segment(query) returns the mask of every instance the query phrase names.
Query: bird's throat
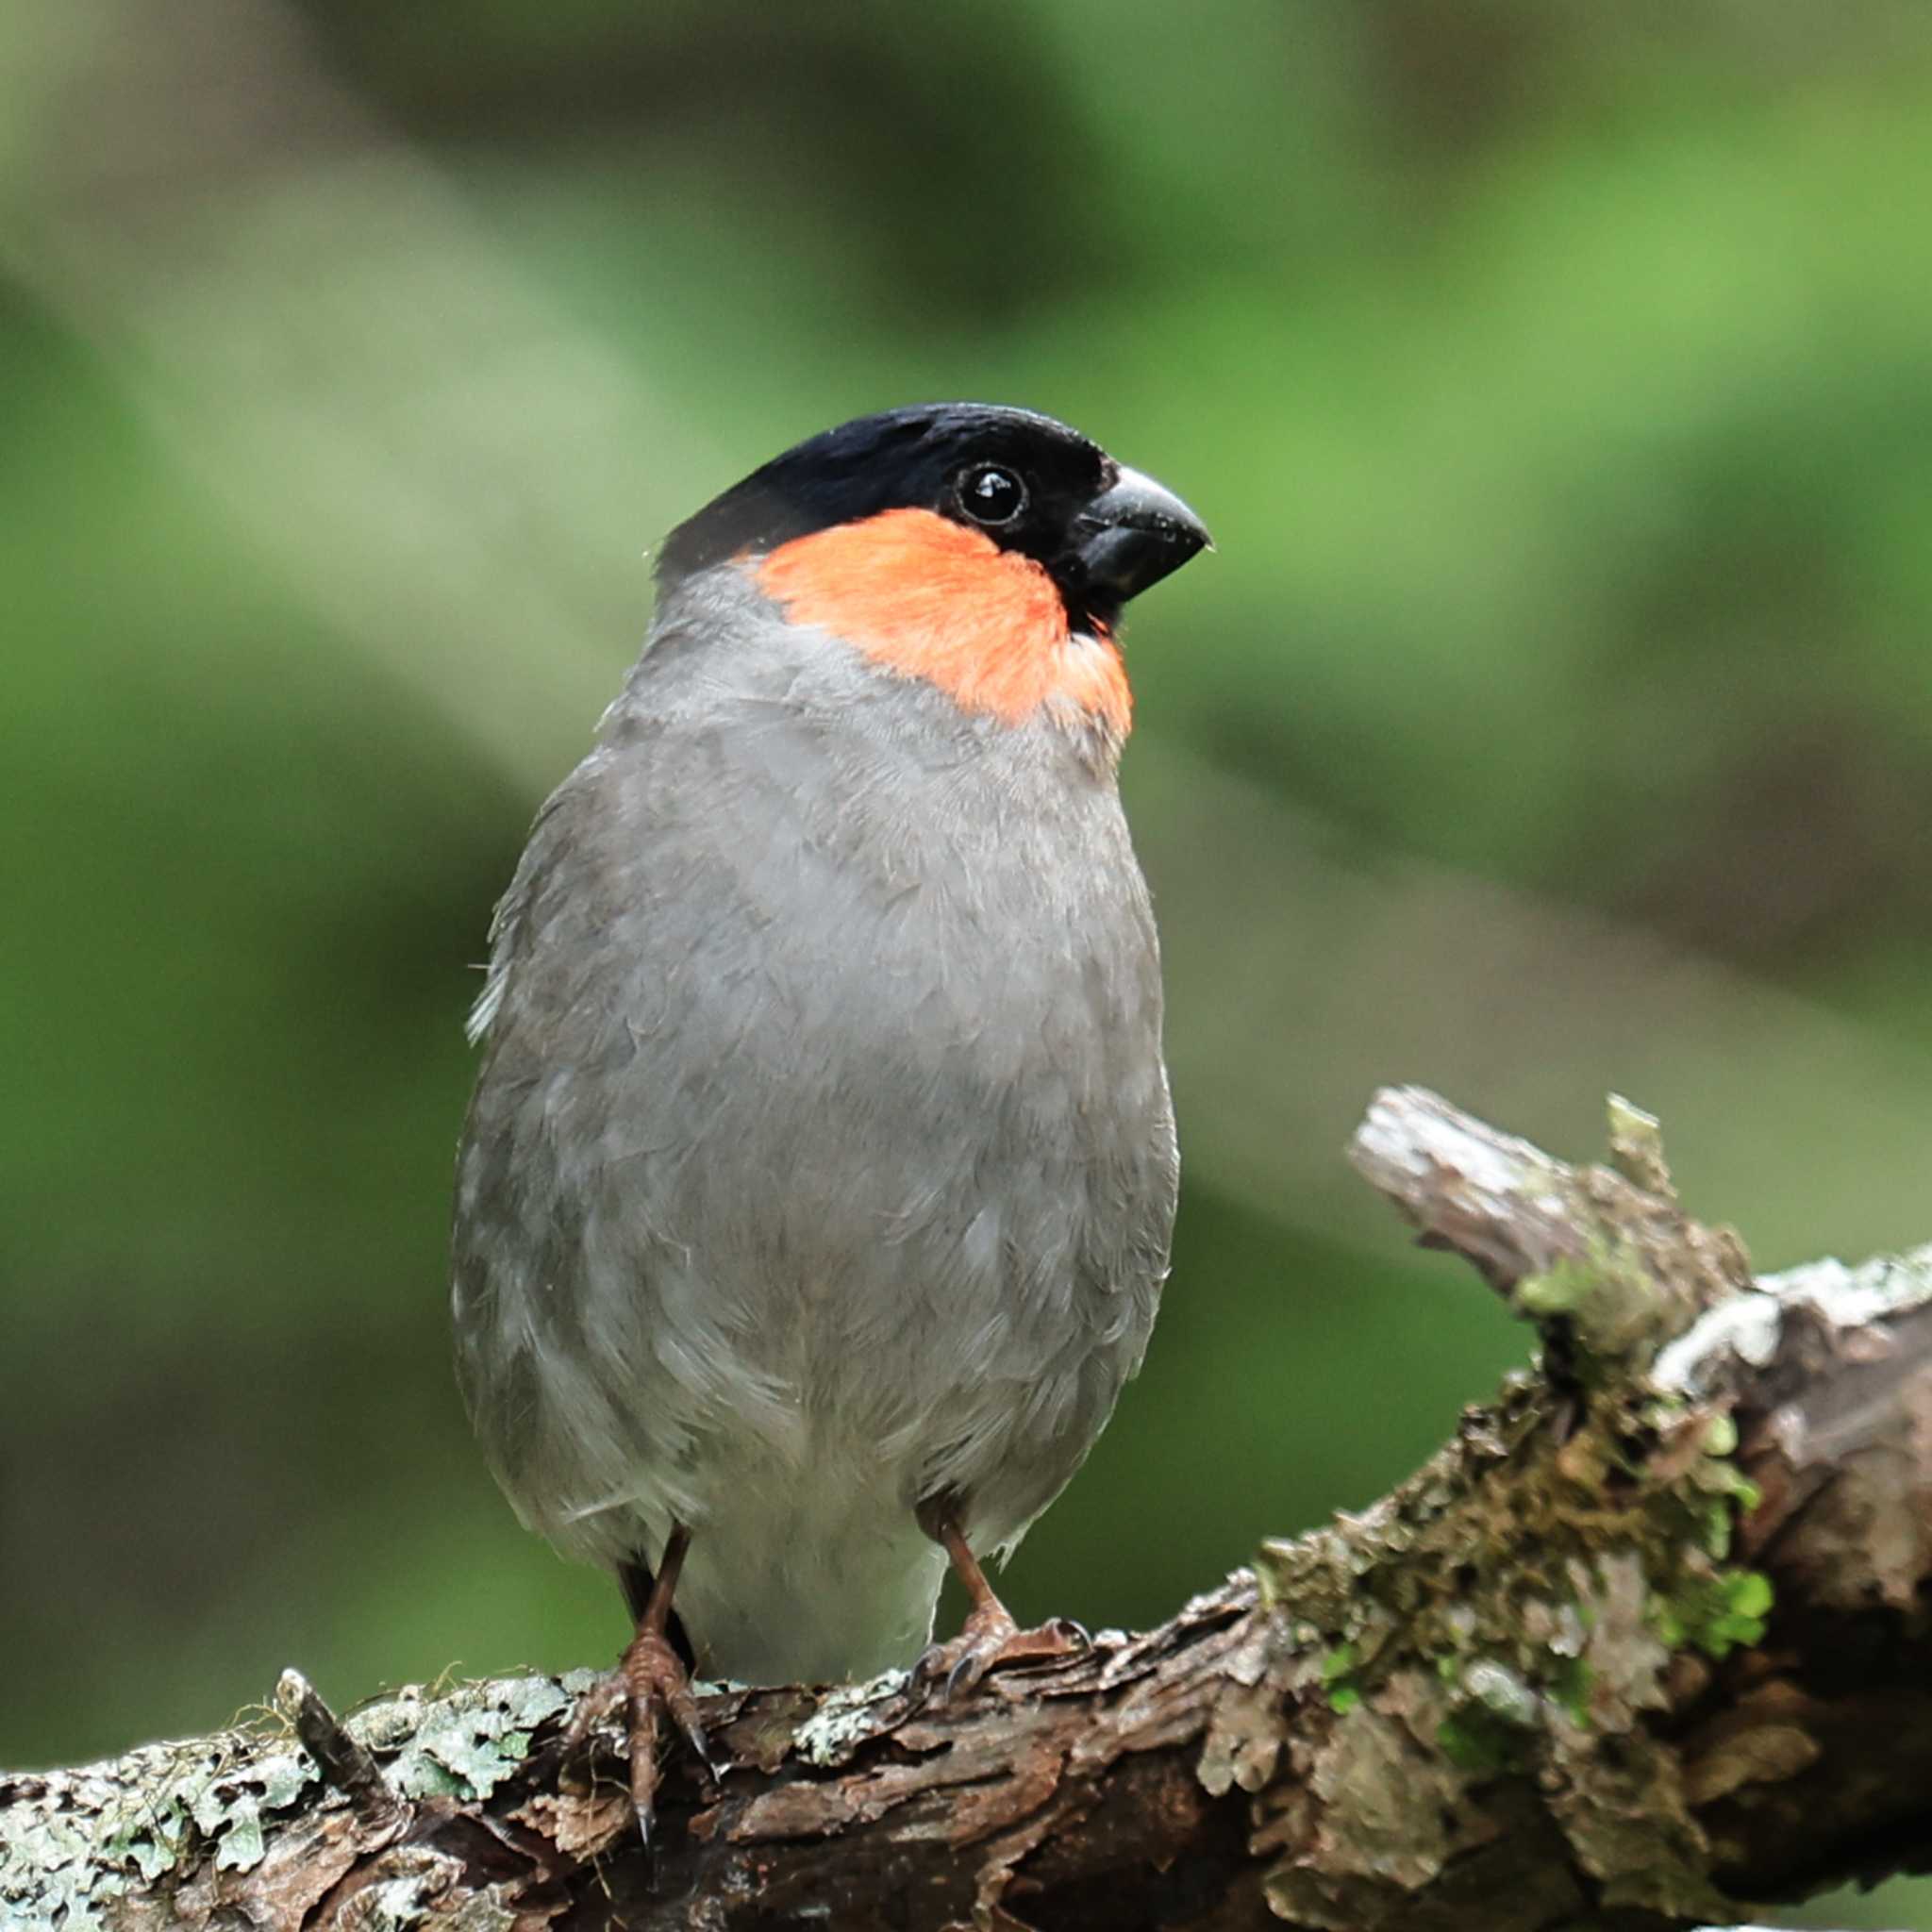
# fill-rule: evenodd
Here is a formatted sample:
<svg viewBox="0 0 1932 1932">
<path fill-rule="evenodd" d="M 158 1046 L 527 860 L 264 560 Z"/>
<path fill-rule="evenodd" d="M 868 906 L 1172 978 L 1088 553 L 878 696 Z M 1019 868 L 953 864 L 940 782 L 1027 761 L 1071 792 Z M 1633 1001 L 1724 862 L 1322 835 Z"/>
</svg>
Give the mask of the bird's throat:
<svg viewBox="0 0 1932 1932">
<path fill-rule="evenodd" d="M 795 539 L 773 551 L 755 566 L 758 585 L 796 623 L 830 631 L 882 666 L 932 683 L 966 710 L 1017 724 L 1046 708 L 1073 708 L 1119 741 L 1131 723 L 1131 696 L 1118 648 L 1108 634 L 1072 631 L 1061 596 L 1043 566 L 932 511 L 905 508 Z"/>
</svg>

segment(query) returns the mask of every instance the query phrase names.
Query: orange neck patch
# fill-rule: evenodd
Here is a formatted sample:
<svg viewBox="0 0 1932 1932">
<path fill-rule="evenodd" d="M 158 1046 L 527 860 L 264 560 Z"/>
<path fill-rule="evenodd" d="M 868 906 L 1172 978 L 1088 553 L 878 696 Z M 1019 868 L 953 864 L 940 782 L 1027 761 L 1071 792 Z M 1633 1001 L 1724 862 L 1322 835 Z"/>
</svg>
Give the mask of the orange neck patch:
<svg viewBox="0 0 1932 1932">
<path fill-rule="evenodd" d="M 881 665 L 922 678 L 947 693 L 964 709 L 1017 724 L 1054 701 L 1076 707 L 1118 739 L 1125 737 L 1132 701 L 1118 649 L 1103 630 L 1090 637 L 1071 633 L 1062 599 L 1047 572 L 1032 559 L 1000 549 L 991 539 L 931 511 L 902 508 L 799 538 L 774 550 L 756 567 L 758 585 L 796 623 L 826 628 Z"/>
</svg>

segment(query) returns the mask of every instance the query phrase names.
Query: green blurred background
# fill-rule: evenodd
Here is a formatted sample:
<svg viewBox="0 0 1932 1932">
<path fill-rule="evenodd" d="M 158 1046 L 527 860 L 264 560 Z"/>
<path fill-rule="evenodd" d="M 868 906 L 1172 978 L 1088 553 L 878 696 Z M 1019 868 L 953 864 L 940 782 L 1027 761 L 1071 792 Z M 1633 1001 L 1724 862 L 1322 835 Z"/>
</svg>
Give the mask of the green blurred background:
<svg viewBox="0 0 1932 1932">
<path fill-rule="evenodd" d="M 1275 1533 L 1367 1502 L 1424 1457 L 1526 1345 L 1455 1264 L 1418 1257 L 1339 1152 L 1376 1084 L 1418 1079 L 1568 1154 L 1598 1149 L 1607 1088 L 1660 1110 L 1692 1206 L 1740 1224 L 1765 1265 L 1924 1240 L 1932 1063 L 1932 11 L 1907 5 L 1063 0 L 974 7 L 272 0 L 15 2 L 0 42 L 0 1762 L 68 1761 L 222 1723 L 297 1662 L 339 1703 L 404 1678 L 605 1659 L 625 1634 L 616 1591 L 519 1532 L 470 1446 L 446 1362 L 443 1254 L 452 1151 L 471 1069 L 460 1033 L 489 917 L 536 802 L 582 750 L 647 621 L 647 546 L 677 518 L 794 438 L 879 406 L 958 394 L 1060 413 L 1190 497 L 1221 548 L 1138 608 L 1127 642 L 1141 717 L 1124 780 L 1165 929 L 1187 1189 L 1168 1312 L 1109 1436 L 1008 1574 L 1020 1611 L 1153 1621 Z M 1828 1919 L 1932 1922 L 1929 1894 L 1897 1887 Z"/>
</svg>

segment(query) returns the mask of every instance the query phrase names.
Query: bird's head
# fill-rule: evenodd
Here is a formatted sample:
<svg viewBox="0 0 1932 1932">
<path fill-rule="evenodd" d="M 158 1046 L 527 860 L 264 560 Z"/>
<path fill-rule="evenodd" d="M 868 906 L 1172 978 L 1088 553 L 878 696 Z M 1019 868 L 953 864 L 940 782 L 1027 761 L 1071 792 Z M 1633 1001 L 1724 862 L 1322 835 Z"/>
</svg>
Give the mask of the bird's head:
<svg viewBox="0 0 1932 1932">
<path fill-rule="evenodd" d="M 659 591 L 670 595 L 694 575 L 725 563 L 745 567 L 793 623 L 832 633 L 885 668 L 936 684 L 967 709 L 1017 723 L 1041 709 L 1074 708 L 1118 738 L 1125 732 L 1130 700 L 1113 633 L 1123 605 L 1187 562 L 1210 541 L 1204 525 L 1180 499 L 1054 418 L 1010 408 L 952 402 L 906 408 L 858 419 L 811 438 L 772 459 L 673 531 L 658 558 Z"/>
</svg>

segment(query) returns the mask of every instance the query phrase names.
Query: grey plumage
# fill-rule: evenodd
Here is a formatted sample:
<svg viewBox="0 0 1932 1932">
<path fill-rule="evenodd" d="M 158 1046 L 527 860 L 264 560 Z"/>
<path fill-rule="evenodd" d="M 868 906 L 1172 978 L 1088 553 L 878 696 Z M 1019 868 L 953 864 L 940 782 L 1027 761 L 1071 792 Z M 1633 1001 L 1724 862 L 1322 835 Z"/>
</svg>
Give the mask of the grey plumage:
<svg viewBox="0 0 1932 1932">
<path fill-rule="evenodd" d="M 473 1020 L 484 1058 L 459 1156 L 453 1293 L 460 1385 L 493 1468 L 524 1521 L 571 1555 L 612 1567 L 659 1551 L 675 1516 L 695 1532 L 675 1602 L 706 1669 L 749 1680 L 842 1678 L 912 1661 L 928 1637 L 944 1558 L 912 1520 L 923 1495 L 957 1491 L 974 1550 L 1009 1549 L 1078 1466 L 1141 1357 L 1166 1269 L 1177 1176 L 1155 931 L 1104 744 L 1088 720 L 1047 709 L 1016 725 L 967 714 L 935 687 L 882 670 L 835 637 L 784 622 L 740 562 L 720 563 L 676 586 L 588 757 L 547 801 L 493 926 L 490 976 Z"/>
</svg>

